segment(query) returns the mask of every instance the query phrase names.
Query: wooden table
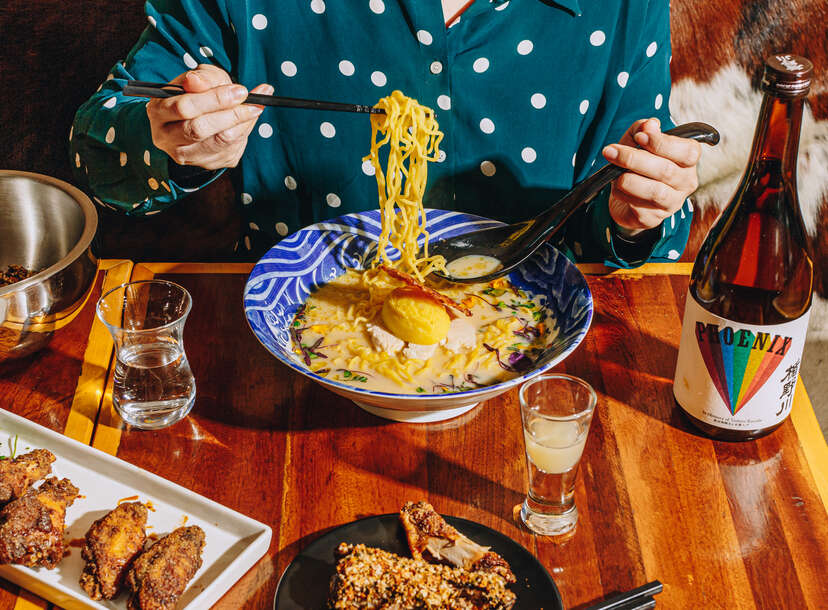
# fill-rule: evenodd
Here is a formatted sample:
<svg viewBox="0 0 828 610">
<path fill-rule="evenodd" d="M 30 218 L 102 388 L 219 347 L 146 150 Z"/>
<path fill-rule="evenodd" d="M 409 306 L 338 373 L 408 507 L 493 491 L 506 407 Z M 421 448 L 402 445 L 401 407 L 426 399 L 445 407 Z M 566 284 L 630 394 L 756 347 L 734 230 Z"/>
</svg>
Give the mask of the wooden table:
<svg viewBox="0 0 828 610">
<path fill-rule="evenodd" d="M 674 405 L 671 390 L 689 265 L 648 265 L 635 271 L 588 276 L 595 303 L 594 323 L 584 342 L 558 369 L 587 379 L 600 395 L 576 490 L 580 519 L 576 535 L 563 545 L 533 536 L 518 526 L 513 516 L 526 490 L 526 470 L 516 391 L 511 391 L 454 420 L 437 424 L 406 425 L 380 420 L 282 366 L 260 346 L 246 325 L 240 299 L 250 265 L 148 264 L 104 260 L 93 299 L 105 288 L 131 278 L 163 277 L 183 284 L 193 295 L 194 304 L 185 332 L 186 349 L 198 383 L 198 398 L 190 418 L 158 433 L 124 429 L 111 406 L 111 342 L 101 324 L 94 320 L 92 303 L 38 355 L 0 369 L 0 406 L 129 461 L 273 526 L 273 542 L 268 554 L 235 585 L 216 607 L 269 609 L 280 573 L 302 547 L 329 529 L 367 515 L 394 512 L 407 500 L 427 499 L 442 513 L 470 518 L 506 533 L 536 554 L 553 575 L 569 609 L 658 578 L 666 586 L 657 599 L 661 608 L 824 608 L 828 597 L 828 451 L 802 383 L 798 385 L 792 416 L 777 432 L 759 441 L 734 444 L 714 442 L 696 434 Z M 0 580 L 0 610 L 46 608 L 48 604 Z"/>
</svg>

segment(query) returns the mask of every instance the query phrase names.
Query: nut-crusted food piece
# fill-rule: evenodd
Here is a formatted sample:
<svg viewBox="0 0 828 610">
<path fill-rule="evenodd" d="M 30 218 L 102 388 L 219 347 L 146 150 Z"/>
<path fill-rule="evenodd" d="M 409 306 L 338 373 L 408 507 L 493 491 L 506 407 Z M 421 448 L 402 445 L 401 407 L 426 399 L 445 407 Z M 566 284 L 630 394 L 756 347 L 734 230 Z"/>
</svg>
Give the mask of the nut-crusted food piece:
<svg viewBox="0 0 828 610">
<path fill-rule="evenodd" d="M 515 583 L 515 577 L 506 561 L 487 547 L 479 545 L 458 531 L 444 520 L 428 502 L 413 503 L 409 502 L 400 510 L 400 519 L 406 534 L 413 558 L 435 563 L 442 563 L 475 571 L 487 571 L 497 573 L 508 582 Z"/>
<path fill-rule="evenodd" d="M 78 489 L 67 479 L 51 477 L 38 488 L 31 488 L 21 497 L 7 504 L 0 512 L 0 564 L 12 563 L 25 565 L 30 567 L 41 566 L 51 569 L 62 559 L 65 547 L 64 538 L 66 508 L 73 503 L 78 494 Z"/>
<path fill-rule="evenodd" d="M 205 542 L 205 533 L 199 526 L 190 526 L 178 528 L 157 542 L 135 560 L 127 574 L 125 582 L 132 593 L 127 606 L 128 610 L 173 610 L 188 584 L 202 564 L 201 556 Z"/>
<path fill-rule="evenodd" d="M 51 463 L 55 461 L 55 457 L 50 451 L 43 449 L 37 449 L 12 459 L 6 459 L 0 460 L 0 504 L 21 497 L 33 483 L 44 477 L 51 472 Z"/>
<path fill-rule="evenodd" d="M 500 575 L 490 572 L 472 571 L 405 558 L 377 548 L 341 543 L 337 549 L 338 561 L 330 586 L 329 608 L 336 610 L 363 608 L 421 610 L 510 610 L 516 601 L 516 595 L 507 588 L 507 583 Z"/>
<path fill-rule="evenodd" d="M 145 528 L 148 514 L 146 506 L 140 502 L 122 503 L 106 515 L 93 523 L 85 537 L 86 543 L 81 554 L 86 564 L 80 579 L 80 585 L 92 600 L 113 599 L 120 592 L 126 572 L 132 561 L 143 549 L 146 538 Z"/>
</svg>

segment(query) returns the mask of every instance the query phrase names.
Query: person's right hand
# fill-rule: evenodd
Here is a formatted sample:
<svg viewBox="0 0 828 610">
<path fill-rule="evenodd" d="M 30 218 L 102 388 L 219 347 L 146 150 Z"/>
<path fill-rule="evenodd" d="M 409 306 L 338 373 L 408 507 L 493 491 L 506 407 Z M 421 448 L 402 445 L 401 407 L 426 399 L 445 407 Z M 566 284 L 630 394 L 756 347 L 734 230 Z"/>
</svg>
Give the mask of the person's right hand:
<svg viewBox="0 0 828 610">
<path fill-rule="evenodd" d="M 179 165 L 191 165 L 210 170 L 236 167 L 245 149 L 249 135 L 264 107 L 241 103 L 248 95 L 247 88 L 232 83 L 230 76 L 223 70 L 210 64 L 203 64 L 180 75 L 170 83 L 181 85 L 187 93 L 168 98 L 150 100 L 147 105 L 147 113 L 150 123 L 153 143 Z M 262 84 L 251 91 L 271 95 L 274 90 L 270 85 Z"/>
</svg>

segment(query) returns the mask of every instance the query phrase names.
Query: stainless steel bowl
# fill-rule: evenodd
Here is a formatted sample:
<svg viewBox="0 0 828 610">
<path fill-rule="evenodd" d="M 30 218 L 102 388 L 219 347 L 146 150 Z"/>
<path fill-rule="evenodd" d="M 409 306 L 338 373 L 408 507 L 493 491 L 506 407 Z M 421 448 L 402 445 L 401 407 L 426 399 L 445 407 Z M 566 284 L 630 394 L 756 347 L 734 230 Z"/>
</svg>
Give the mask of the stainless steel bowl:
<svg viewBox="0 0 828 610">
<path fill-rule="evenodd" d="M 91 293 L 97 269 L 97 260 L 90 248 L 97 228 L 97 214 L 93 203 L 81 191 L 67 183 L 44 175 L 18 171 L 0 170 L 0 269 L 4 270 L 11 264 L 20 265 L 37 273 L 23 281 L 0 288 L 0 362 L 29 355 L 47 344 L 55 331 L 73 320 Z"/>
</svg>

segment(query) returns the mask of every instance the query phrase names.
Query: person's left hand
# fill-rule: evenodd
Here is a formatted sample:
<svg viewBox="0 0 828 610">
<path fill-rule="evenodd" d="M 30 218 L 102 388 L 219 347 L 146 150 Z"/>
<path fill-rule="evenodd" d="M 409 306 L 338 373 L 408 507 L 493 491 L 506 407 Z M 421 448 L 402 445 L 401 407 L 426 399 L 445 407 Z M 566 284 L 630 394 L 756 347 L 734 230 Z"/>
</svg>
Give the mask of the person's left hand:
<svg viewBox="0 0 828 610">
<path fill-rule="evenodd" d="M 658 118 L 638 120 L 628 129 L 619 143 L 606 146 L 603 151 L 604 157 L 611 163 L 632 170 L 625 173 L 613 182 L 609 203 L 610 214 L 617 225 L 631 235 L 657 227 L 667 218 L 679 210 L 688 196 L 695 191 L 698 185 L 696 166 L 701 154 L 700 144 L 694 140 L 662 134 Z"/>
</svg>

